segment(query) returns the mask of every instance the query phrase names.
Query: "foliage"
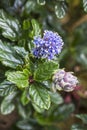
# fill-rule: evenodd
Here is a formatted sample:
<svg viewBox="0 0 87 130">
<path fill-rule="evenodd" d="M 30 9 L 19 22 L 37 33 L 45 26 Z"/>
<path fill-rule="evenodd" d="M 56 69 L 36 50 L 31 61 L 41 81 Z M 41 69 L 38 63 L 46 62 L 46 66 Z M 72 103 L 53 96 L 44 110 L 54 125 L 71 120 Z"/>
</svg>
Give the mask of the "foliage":
<svg viewBox="0 0 87 130">
<path fill-rule="evenodd" d="M 86 24 L 87 18 L 86 14 L 87 10 L 87 0 L 50 0 L 4 0 L 0 2 L 0 110 L 1 114 L 6 116 L 16 110 L 19 117 L 16 123 L 14 121 L 14 129 L 23 130 L 47 130 L 51 129 L 60 130 L 64 130 L 68 129 L 75 130 L 87 130 L 87 114 L 83 114 L 87 108 L 86 102 L 87 98 L 87 37 L 87 22 Z M 56 55 L 54 59 L 50 60 L 43 58 L 38 58 L 33 55 L 33 49 L 35 46 L 33 40 L 37 37 L 43 37 L 44 30 L 51 30 L 58 33 L 58 34 L 64 42 L 64 47 L 60 54 Z M 56 91 L 53 87 L 53 76 L 60 68 L 64 68 L 68 71 L 74 71 L 78 78 L 80 82 L 81 90 L 75 90 L 69 93 L 62 91 Z M 78 85 L 76 89 L 79 89 Z M 73 80 L 70 79 L 71 83 Z"/>
</svg>

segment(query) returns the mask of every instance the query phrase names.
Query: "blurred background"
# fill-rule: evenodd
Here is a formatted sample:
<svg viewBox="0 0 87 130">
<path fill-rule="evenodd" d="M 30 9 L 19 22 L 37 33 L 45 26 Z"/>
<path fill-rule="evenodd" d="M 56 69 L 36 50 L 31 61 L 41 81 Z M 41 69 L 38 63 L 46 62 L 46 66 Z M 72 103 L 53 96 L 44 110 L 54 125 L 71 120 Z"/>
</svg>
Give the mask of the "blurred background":
<svg viewBox="0 0 87 130">
<path fill-rule="evenodd" d="M 33 19 L 37 20 L 43 30 L 51 30 L 59 33 L 63 39 L 64 41 L 64 47 L 58 59 L 60 63 L 60 68 L 66 68 L 67 71 L 74 71 L 75 74 L 78 78 L 80 83 L 75 91 L 69 93 L 65 92 L 61 92 L 60 94 L 63 101 L 60 102 L 58 106 L 54 106 L 47 112 L 43 115 L 37 113 L 33 111 L 33 112 L 29 111 L 27 108 L 19 106 L 20 108 L 11 113 L 11 114 L 3 116 L 4 115 L 0 114 L 0 130 L 51 130 L 55 129 L 56 130 L 87 130 L 87 126 L 85 122 L 83 121 L 87 122 L 87 114 L 85 118 L 86 119 L 83 119 L 80 115 L 80 117 L 76 114 L 85 114 L 87 113 L 87 1 L 85 0 L 0 0 L 0 9 L 5 11 L 7 15 L 7 17 L 12 16 L 10 17 L 14 17 L 19 20 L 21 25 L 22 25 L 24 20 L 29 20 Z M 0 80 L 2 80 L 3 76 L 3 71 L 5 68 L 1 65 L 0 64 L 1 69 L 0 70 Z M 0 39 L 4 39 L 2 35 L 2 33 L 0 33 Z M 23 41 L 23 37 L 19 42 Z M 18 40 L 14 43 L 17 44 Z M 18 110 L 19 110 L 20 115 L 18 114 Z M 5 40 L 9 41 L 10 40 L 6 39 Z M 1 19 L 1 14 L 0 17 Z"/>
</svg>

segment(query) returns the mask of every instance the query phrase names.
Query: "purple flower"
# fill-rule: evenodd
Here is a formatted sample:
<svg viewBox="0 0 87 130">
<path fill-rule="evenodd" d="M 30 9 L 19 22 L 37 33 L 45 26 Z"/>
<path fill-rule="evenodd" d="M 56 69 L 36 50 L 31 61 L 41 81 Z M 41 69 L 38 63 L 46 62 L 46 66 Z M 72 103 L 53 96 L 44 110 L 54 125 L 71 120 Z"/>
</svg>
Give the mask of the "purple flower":
<svg viewBox="0 0 87 130">
<path fill-rule="evenodd" d="M 53 76 L 53 88 L 54 90 L 58 89 L 59 90 L 63 90 L 67 92 L 73 91 L 78 83 L 77 77 L 76 77 L 71 73 L 73 72 L 65 72 L 65 70 L 58 70 Z"/>
<path fill-rule="evenodd" d="M 51 31 L 49 31 L 45 30 L 43 36 L 43 38 L 39 37 L 41 36 L 36 37 L 35 35 L 34 40 L 33 42 L 35 46 L 35 48 L 33 48 L 33 55 L 37 58 L 47 58 L 49 60 L 53 59 L 55 56 L 56 55 L 60 53 L 62 49 L 63 44 L 64 44 L 62 39 L 58 34 Z"/>
</svg>

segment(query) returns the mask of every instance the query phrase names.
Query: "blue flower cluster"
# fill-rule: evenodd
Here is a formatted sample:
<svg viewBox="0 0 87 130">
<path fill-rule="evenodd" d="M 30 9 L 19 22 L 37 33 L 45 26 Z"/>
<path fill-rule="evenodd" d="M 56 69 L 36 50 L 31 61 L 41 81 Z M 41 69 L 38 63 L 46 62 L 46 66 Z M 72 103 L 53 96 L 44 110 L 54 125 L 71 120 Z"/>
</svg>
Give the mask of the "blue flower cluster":
<svg viewBox="0 0 87 130">
<path fill-rule="evenodd" d="M 58 34 L 51 31 L 45 30 L 43 36 L 43 38 L 39 37 L 41 36 L 36 37 L 35 35 L 33 43 L 35 44 L 35 48 L 33 50 L 33 55 L 37 58 L 47 58 L 49 60 L 53 59 L 55 56 L 56 55 L 60 53 L 63 45 L 64 44 L 62 39 Z"/>
</svg>

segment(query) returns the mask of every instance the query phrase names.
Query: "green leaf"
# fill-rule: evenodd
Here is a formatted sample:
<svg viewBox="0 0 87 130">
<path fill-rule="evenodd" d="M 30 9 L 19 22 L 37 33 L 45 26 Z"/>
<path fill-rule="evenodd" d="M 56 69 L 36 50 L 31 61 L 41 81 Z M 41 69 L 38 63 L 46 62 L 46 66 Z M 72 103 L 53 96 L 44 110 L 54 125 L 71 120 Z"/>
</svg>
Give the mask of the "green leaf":
<svg viewBox="0 0 87 130">
<path fill-rule="evenodd" d="M 23 29 L 26 30 L 30 28 L 30 21 L 27 19 L 28 20 L 24 20 L 23 23 Z"/>
<path fill-rule="evenodd" d="M 26 56 L 27 54 L 28 56 L 28 52 L 22 47 L 14 46 L 14 49 L 17 53 L 18 54 L 22 57 L 25 58 Z"/>
<path fill-rule="evenodd" d="M 19 88 L 23 88 L 28 87 L 29 83 L 28 84 L 29 73 L 27 69 L 26 69 L 22 71 L 8 72 L 7 71 L 6 77 L 7 75 L 7 80 L 8 80 L 13 83 L 17 85 Z"/>
<path fill-rule="evenodd" d="M 77 114 L 76 117 L 82 120 L 84 124 L 87 124 L 87 114 Z"/>
<path fill-rule="evenodd" d="M 37 3 L 40 5 L 45 5 L 46 3 L 46 1 L 44 0 L 37 0 Z"/>
<path fill-rule="evenodd" d="M 52 122 L 49 116 L 45 115 L 44 115 L 41 113 L 36 113 L 35 116 L 36 119 L 39 124 L 44 126 L 48 126 L 52 125 Z"/>
<path fill-rule="evenodd" d="M 41 30 L 39 25 L 37 21 L 33 19 L 32 18 L 31 24 L 32 22 L 33 31 L 33 35 L 36 36 L 40 35 L 41 34 Z"/>
<path fill-rule="evenodd" d="M 5 96 L 11 93 L 16 90 L 16 89 L 15 85 L 8 81 L 5 81 L 1 83 L 0 86 L 0 96 Z"/>
<path fill-rule="evenodd" d="M 71 103 L 71 104 L 63 105 L 59 107 L 58 111 L 55 111 L 56 113 L 57 114 L 57 112 L 58 112 L 58 115 L 56 115 L 56 116 L 58 120 L 61 120 L 62 121 L 62 120 L 66 120 L 71 115 L 71 113 L 73 113 L 75 109 L 74 104 Z M 57 117 L 57 116 L 59 116 Z M 58 118 L 59 117 L 59 118 Z"/>
<path fill-rule="evenodd" d="M 42 64 L 38 66 L 38 70 L 37 68 L 34 74 L 34 79 L 38 81 L 43 81 L 51 78 L 52 75 L 55 70 L 58 69 L 58 64 L 54 62 L 50 61 L 51 62 L 45 62 Z"/>
<path fill-rule="evenodd" d="M 28 14 L 35 9 L 36 2 L 31 0 L 28 0 L 25 5 L 24 8 L 24 13 L 25 11 L 24 16 L 26 12 L 27 15 Z"/>
<path fill-rule="evenodd" d="M 50 97 L 48 93 L 48 92 L 43 84 L 38 83 L 34 83 L 33 85 L 32 83 L 29 89 L 29 93 L 31 97 L 33 103 L 34 103 L 38 106 L 40 106 L 40 108 L 45 109 L 49 109 L 51 101 L 50 103 Z"/>
<path fill-rule="evenodd" d="M 25 118 L 29 117 L 29 113 L 28 115 L 26 107 L 21 104 L 21 103 L 20 101 L 17 105 L 17 108 L 18 112 L 22 119 L 27 119 Z M 28 108 L 28 110 L 29 110 L 29 109 Z"/>
<path fill-rule="evenodd" d="M 59 105 L 59 104 L 63 103 L 63 99 L 61 95 L 58 93 L 49 92 L 50 97 L 52 102 Z"/>
<path fill-rule="evenodd" d="M 18 37 L 19 29 L 19 24 L 18 20 L 13 18 L 9 16 L 2 10 L 0 10 L 0 27 L 2 30 L 2 34 L 4 37 L 9 39 L 13 41 L 16 41 Z"/>
<path fill-rule="evenodd" d="M 22 120 L 17 122 L 17 127 L 23 130 L 34 130 L 34 128 L 31 123 L 32 122 L 30 122 L 27 120 Z"/>
<path fill-rule="evenodd" d="M 77 57 L 76 58 L 79 63 L 85 67 L 87 67 L 87 59 L 86 61 L 87 57 L 87 48 L 84 46 L 83 48 L 82 46 L 78 48 L 77 53 Z"/>
<path fill-rule="evenodd" d="M 2 43 L 2 41 L 0 41 L 0 60 L 3 64 L 12 68 L 16 68 L 18 65 L 22 65 L 23 64 L 23 60 L 22 59 L 17 53 L 13 47 L 9 44 L 5 43 Z"/>
<path fill-rule="evenodd" d="M 10 114 L 15 108 L 14 103 L 13 105 L 12 101 L 16 95 L 18 93 L 15 92 L 13 92 L 11 93 L 5 97 L 1 104 L 1 113 L 5 115 L 8 114 Z"/>
<path fill-rule="evenodd" d="M 68 104 L 66 105 L 62 104 L 64 105 L 61 105 L 57 106 L 59 105 L 54 105 L 52 108 L 51 106 L 48 112 L 49 114 L 52 121 L 52 122 L 56 123 L 54 122 L 61 122 L 65 120 L 70 117 L 70 116 L 74 111 L 75 109 L 74 104 Z M 53 118 L 51 118 L 51 117 L 52 117 Z"/>
<path fill-rule="evenodd" d="M 74 124 L 73 126 L 72 124 L 71 130 L 87 130 L 87 126 L 85 126 L 78 124 Z"/>
<path fill-rule="evenodd" d="M 58 2 L 56 6 L 55 4 L 55 13 L 58 18 L 60 18 L 60 19 L 64 17 L 66 13 L 66 6 L 64 2 Z"/>
<path fill-rule="evenodd" d="M 87 0 L 83 0 L 83 3 L 84 11 L 87 12 Z"/>
<path fill-rule="evenodd" d="M 36 104 L 34 103 L 32 103 L 33 106 L 35 110 L 39 113 L 43 113 L 44 112 L 44 108 L 42 108 Z"/>
<path fill-rule="evenodd" d="M 25 91 L 27 90 L 23 91 L 21 98 L 21 101 L 23 105 L 25 105 L 29 103 L 29 100 L 27 96 L 27 91 Z"/>
</svg>

